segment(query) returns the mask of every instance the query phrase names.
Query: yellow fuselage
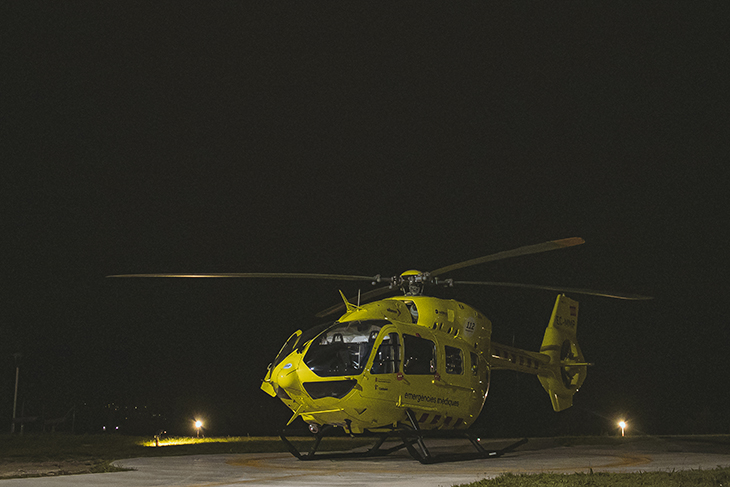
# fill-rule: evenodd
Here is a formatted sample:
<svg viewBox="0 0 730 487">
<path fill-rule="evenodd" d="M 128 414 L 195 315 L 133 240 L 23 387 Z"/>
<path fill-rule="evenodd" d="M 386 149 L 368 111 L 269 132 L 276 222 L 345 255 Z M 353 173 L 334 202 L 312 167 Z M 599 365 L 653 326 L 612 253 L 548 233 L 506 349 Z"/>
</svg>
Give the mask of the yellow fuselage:
<svg viewBox="0 0 730 487">
<path fill-rule="evenodd" d="M 482 409 L 488 389 L 490 376 L 491 322 L 474 308 L 456 301 L 422 296 L 400 296 L 359 306 L 348 305 L 348 311 L 332 325 L 317 332 L 298 331 L 287 342 L 270 368 L 262 384 L 262 389 L 272 396 L 279 397 L 294 413 L 290 422 L 299 417 L 309 424 L 341 426 L 354 433 L 390 429 L 406 421 L 406 410 L 411 409 L 421 429 L 442 429 L 465 428 L 472 424 Z"/>
</svg>

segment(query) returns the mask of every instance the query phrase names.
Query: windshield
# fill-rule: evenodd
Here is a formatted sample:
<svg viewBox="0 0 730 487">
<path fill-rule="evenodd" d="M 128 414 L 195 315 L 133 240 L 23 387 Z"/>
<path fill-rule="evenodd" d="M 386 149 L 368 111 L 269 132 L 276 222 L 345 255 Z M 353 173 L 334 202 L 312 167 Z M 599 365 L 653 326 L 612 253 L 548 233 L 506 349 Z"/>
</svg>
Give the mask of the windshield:
<svg viewBox="0 0 730 487">
<path fill-rule="evenodd" d="M 328 322 L 309 329 L 303 332 L 299 330 L 290 337 L 284 345 L 276 357 L 271 367 L 275 367 L 280 363 L 294 351 L 300 353 L 309 341 L 328 327 L 332 326 L 332 322 Z"/>
<path fill-rule="evenodd" d="M 298 339 L 302 333 L 300 329 L 289 338 L 280 351 L 273 362 L 272 367 L 276 367 L 280 363 L 293 351 Z"/>
<path fill-rule="evenodd" d="M 366 320 L 337 323 L 320 335 L 313 341 L 304 358 L 305 364 L 316 374 L 323 377 L 350 375 L 358 375 L 363 371 L 370 355 L 375 341 L 381 328 L 391 322 L 384 320 Z"/>
</svg>

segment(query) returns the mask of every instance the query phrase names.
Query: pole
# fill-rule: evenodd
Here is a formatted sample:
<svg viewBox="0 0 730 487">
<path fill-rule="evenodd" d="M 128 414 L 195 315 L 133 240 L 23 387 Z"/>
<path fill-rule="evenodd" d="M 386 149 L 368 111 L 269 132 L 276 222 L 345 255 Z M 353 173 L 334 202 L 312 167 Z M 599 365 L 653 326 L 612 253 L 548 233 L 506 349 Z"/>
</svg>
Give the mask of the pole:
<svg viewBox="0 0 730 487">
<path fill-rule="evenodd" d="M 15 383 L 14 394 L 13 409 L 13 413 L 11 427 L 11 434 L 15 433 L 15 425 L 17 406 L 18 387 L 19 377 L 19 359 L 22 355 L 19 353 L 14 354 L 16 362 L 16 370 Z"/>
</svg>

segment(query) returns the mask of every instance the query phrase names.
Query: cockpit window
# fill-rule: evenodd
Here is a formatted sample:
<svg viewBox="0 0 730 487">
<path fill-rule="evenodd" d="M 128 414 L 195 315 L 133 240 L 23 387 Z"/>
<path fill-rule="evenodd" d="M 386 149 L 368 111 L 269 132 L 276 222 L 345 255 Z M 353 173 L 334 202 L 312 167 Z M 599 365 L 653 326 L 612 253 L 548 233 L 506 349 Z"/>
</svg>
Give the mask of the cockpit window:
<svg viewBox="0 0 730 487">
<path fill-rule="evenodd" d="M 297 342 L 295 350 L 300 353 L 309 341 L 313 339 L 323 331 L 333 325 L 333 322 L 328 322 L 323 324 L 322 324 L 306 330 L 302 333 L 299 341 Z"/>
<path fill-rule="evenodd" d="M 372 351 L 373 345 L 382 327 L 390 323 L 386 320 L 367 320 L 336 323 L 313 340 L 304 358 L 305 364 L 316 374 L 323 377 L 350 375 L 358 375 L 362 373 Z"/>
</svg>

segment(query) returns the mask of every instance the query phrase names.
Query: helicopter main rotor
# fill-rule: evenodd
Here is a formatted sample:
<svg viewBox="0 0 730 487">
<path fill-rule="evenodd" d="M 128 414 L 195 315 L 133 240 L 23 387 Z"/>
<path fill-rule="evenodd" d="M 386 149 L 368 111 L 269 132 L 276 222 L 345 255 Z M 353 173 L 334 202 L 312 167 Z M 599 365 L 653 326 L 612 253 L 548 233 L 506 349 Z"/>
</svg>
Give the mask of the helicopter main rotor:
<svg viewBox="0 0 730 487">
<path fill-rule="evenodd" d="M 558 291 L 628 300 L 645 300 L 653 298 L 635 294 L 597 291 L 589 289 L 490 281 L 456 281 L 452 279 L 439 279 L 439 276 L 457 270 L 484 263 L 571 247 L 583 244 L 585 240 L 579 237 L 572 237 L 519 247 L 515 249 L 504 251 L 446 266 L 429 272 L 410 270 L 393 277 L 350 275 L 338 274 L 298 273 L 194 273 L 119 274 L 106 277 L 191 278 L 265 278 L 306 279 L 371 282 L 372 286 L 383 282 L 387 284 L 356 296 L 351 300 L 368 301 L 391 293 L 399 287 L 407 297 L 422 295 L 426 286 L 437 285 L 452 287 L 456 284 L 493 286 Z M 326 309 L 316 314 L 317 317 L 324 317 L 344 309 L 345 305 L 341 303 Z"/>
</svg>

